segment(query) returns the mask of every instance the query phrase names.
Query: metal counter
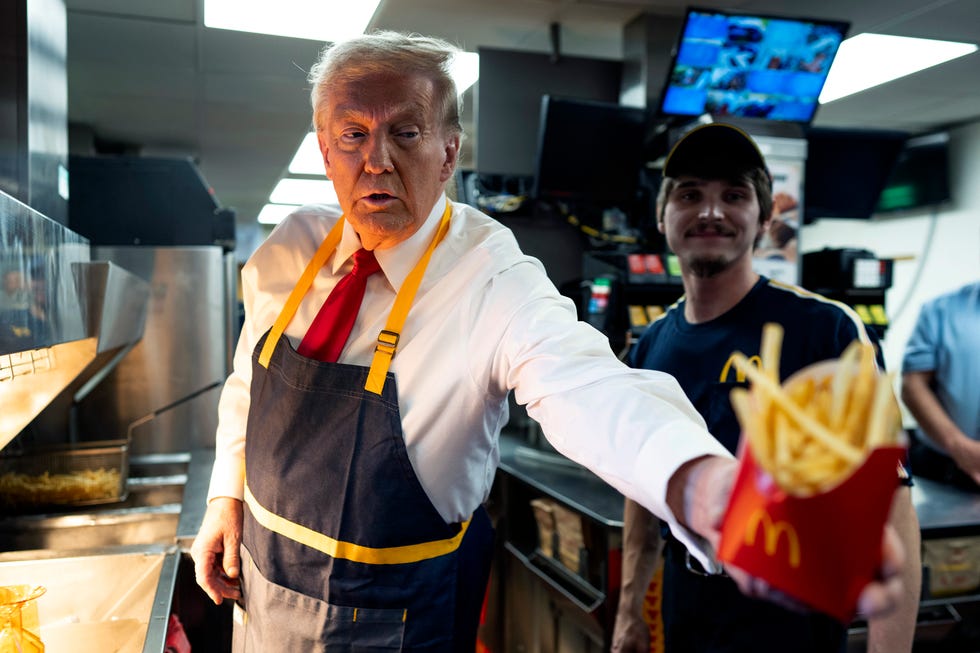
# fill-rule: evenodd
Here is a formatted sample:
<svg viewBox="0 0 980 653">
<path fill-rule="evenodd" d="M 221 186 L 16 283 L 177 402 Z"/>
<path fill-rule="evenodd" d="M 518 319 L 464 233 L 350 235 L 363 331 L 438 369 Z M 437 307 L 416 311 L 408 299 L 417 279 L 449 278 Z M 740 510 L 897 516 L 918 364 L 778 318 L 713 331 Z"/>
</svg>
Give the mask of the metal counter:
<svg viewBox="0 0 980 653">
<path fill-rule="evenodd" d="M 53 622 L 45 625 L 42 636 L 50 651 L 93 650 L 113 642 L 111 650 L 136 650 L 140 630 L 145 627 L 142 653 L 163 653 L 180 553 L 174 545 L 153 544 L 81 549 L 8 552 L 0 554 L 0 584 L 43 585 L 47 590 L 44 598 L 46 612 Z M 72 645 L 72 637 L 84 636 L 85 649 Z M 120 626 L 127 626 L 122 640 L 117 641 Z"/>
<path fill-rule="evenodd" d="M 920 523 L 923 539 L 942 537 L 980 534 L 980 493 L 971 493 L 940 483 L 928 479 L 916 478 L 912 490 L 912 499 Z"/>
<path fill-rule="evenodd" d="M 607 526 L 623 527 L 623 495 L 587 469 L 557 453 L 552 453 L 526 446 L 519 438 L 503 434 L 500 437 L 500 469 L 574 509 Z"/>
<path fill-rule="evenodd" d="M 622 526 L 623 512 L 623 496 L 599 478 L 578 464 L 560 455 L 539 450 L 524 445 L 521 439 L 503 434 L 500 439 L 500 469 L 535 487 L 544 493 L 609 526 Z M 926 479 L 916 478 L 912 490 L 912 500 L 920 523 L 923 539 L 960 535 L 980 534 L 980 493 L 974 494 Z"/>
</svg>

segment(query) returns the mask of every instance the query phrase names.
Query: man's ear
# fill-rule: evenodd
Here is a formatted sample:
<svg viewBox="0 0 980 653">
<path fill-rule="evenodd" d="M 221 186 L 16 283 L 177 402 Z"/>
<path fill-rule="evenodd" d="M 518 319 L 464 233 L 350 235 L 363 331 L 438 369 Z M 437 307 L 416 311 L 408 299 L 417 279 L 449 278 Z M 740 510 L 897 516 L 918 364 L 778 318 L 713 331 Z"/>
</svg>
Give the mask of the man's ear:
<svg viewBox="0 0 980 653">
<path fill-rule="evenodd" d="M 665 234 L 664 213 L 665 213 L 664 208 L 658 204 L 655 208 L 657 212 L 656 224 L 659 233 Z"/>
<path fill-rule="evenodd" d="M 461 145 L 461 136 L 458 132 L 454 132 L 447 140 L 444 152 L 445 156 L 440 175 L 440 181 L 444 182 L 451 178 L 458 163 L 459 153 Z"/>
<path fill-rule="evenodd" d="M 762 216 L 760 212 L 759 234 L 763 234 L 767 233 L 772 223 L 775 211 L 775 207 L 768 216 Z"/>
<path fill-rule="evenodd" d="M 326 134 L 322 131 L 317 130 L 317 136 L 318 144 L 324 164 L 326 175 L 329 180 L 331 177 L 331 168 L 329 158 L 329 147 Z"/>
<path fill-rule="evenodd" d="M 759 229 L 755 238 L 753 245 L 753 249 L 757 248 L 765 235 L 767 234 L 772 223 L 773 213 L 771 212 L 769 216 L 764 219 L 760 213 Z"/>
</svg>

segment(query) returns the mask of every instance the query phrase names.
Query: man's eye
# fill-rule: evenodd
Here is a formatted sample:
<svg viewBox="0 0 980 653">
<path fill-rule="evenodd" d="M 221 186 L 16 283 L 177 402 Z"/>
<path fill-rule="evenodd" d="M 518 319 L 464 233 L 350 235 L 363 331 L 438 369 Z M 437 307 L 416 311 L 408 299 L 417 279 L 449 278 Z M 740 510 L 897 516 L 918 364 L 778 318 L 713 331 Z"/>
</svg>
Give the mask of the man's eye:
<svg viewBox="0 0 980 653">
<path fill-rule="evenodd" d="M 364 133 L 360 131 L 348 131 L 341 134 L 341 139 L 348 142 L 355 141 L 363 137 Z"/>
<path fill-rule="evenodd" d="M 413 139 L 418 137 L 420 133 L 418 130 L 402 130 L 398 135 L 403 138 L 409 139 Z"/>
</svg>

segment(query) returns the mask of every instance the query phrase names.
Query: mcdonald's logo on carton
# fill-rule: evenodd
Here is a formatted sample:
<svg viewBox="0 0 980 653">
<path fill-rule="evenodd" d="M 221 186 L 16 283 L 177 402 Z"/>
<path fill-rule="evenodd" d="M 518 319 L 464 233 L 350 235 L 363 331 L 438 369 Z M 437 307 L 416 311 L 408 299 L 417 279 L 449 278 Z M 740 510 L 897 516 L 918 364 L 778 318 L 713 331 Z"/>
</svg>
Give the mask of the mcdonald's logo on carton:
<svg viewBox="0 0 980 653">
<path fill-rule="evenodd" d="M 876 575 L 881 559 L 883 530 L 898 482 L 895 470 L 904 450 L 899 446 L 874 449 L 865 461 L 850 477 L 826 492 L 805 497 L 788 495 L 754 461 L 750 447 L 744 446 L 740 453 L 740 466 L 722 525 L 718 558 L 766 581 L 769 585 L 846 624 L 853 618 L 860 593 Z"/>
<path fill-rule="evenodd" d="M 784 549 L 790 567 L 794 569 L 800 567 L 800 549 L 799 538 L 795 528 L 786 521 L 780 521 L 774 522 L 765 508 L 759 507 L 752 514 L 747 523 L 744 538 L 745 544 L 750 547 L 755 546 L 759 529 L 762 531 L 765 555 L 774 557 L 778 554 L 781 535 L 786 543 Z"/>
</svg>

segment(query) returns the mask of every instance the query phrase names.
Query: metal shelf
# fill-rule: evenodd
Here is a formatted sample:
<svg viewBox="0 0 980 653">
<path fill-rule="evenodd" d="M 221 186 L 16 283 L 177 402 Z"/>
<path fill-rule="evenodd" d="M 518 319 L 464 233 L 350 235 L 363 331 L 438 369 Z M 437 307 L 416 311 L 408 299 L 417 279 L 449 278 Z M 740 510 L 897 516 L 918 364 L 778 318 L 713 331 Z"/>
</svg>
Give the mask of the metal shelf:
<svg viewBox="0 0 980 653">
<path fill-rule="evenodd" d="M 505 542 L 504 547 L 519 561 L 528 569 L 543 581 L 550 588 L 571 602 L 586 613 L 592 613 L 605 601 L 606 595 L 580 577 L 564 567 L 561 563 L 547 556 L 538 549 L 528 552 L 523 551 L 517 546 L 510 542 Z"/>
</svg>

